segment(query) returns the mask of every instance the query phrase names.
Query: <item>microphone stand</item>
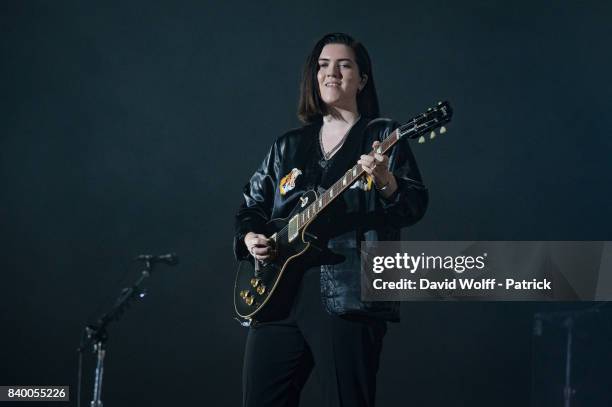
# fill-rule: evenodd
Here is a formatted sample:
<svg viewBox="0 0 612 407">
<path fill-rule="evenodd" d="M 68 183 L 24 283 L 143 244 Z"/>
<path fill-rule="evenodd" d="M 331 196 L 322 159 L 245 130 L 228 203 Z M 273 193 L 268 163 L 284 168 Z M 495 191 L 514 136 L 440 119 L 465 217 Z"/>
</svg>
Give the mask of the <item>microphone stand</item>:
<svg viewBox="0 0 612 407">
<path fill-rule="evenodd" d="M 136 300 L 144 298 L 147 289 L 141 288 L 142 283 L 151 275 L 153 263 L 150 258 L 138 258 L 144 262 L 144 268 L 136 282 L 130 288 L 124 288 L 110 311 L 99 318 L 96 324 L 88 325 L 85 328 L 85 332 L 79 348 L 77 350 L 80 354 L 88 345 L 93 344 L 93 350 L 96 354 L 96 365 L 94 378 L 93 397 L 89 407 L 102 407 L 101 395 L 104 367 L 104 361 L 106 354 L 106 343 L 108 339 L 107 328 L 111 322 L 119 320 L 130 304 Z M 80 393 L 79 398 L 77 405 L 80 405 Z"/>
<path fill-rule="evenodd" d="M 571 374 L 574 330 L 576 320 L 583 316 L 593 313 L 597 313 L 606 303 L 599 304 L 582 310 L 551 312 L 543 312 L 534 314 L 534 336 L 542 336 L 542 322 L 545 321 L 552 323 L 556 323 L 566 329 L 565 364 L 563 398 L 563 407 L 571 407 L 572 398 L 576 392 L 571 383 Z"/>
</svg>

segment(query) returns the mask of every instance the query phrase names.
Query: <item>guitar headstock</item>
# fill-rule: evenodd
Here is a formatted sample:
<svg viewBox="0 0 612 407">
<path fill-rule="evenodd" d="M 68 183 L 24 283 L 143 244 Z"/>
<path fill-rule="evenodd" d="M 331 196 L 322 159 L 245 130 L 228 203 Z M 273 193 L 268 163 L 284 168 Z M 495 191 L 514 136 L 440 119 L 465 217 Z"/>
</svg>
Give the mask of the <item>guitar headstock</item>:
<svg viewBox="0 0 612 407">
<path fill-rule="evenodd" d="M 439 102 L 435 107 L 430 108 L 425 112 L 402 125 L 397 130 L 399 139 L 406 137 L 411 139 L 418 138 L 418 143 L 424 143 L 426 140 L 425 135 L 429 133 L 429 138 L 432 139 L 436 137 L 436 130 L 439 129 L 439 134 L 444 134 L 448 131 L 445 126 L 452 119 L 453 111 L 448 101 L 443 102 Z"/>
</svg>

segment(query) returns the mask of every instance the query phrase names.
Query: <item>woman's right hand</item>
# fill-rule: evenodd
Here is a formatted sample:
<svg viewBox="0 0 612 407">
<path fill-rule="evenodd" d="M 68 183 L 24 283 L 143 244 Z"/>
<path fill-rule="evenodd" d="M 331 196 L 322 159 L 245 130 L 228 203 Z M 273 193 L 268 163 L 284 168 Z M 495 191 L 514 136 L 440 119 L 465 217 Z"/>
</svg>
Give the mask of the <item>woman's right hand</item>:
<svg viewBox="0 0 612 407">
<path fill-rule="evenodd" d="M 272 241 L 263 234 L 258 234 L 250 232 L 245 235 L 244 242 L 248 251 L 255 259 L 260 260 L 269 260 L 273 258 L 275 253 L 274 247 L 272 245 Z"/>
</svg>

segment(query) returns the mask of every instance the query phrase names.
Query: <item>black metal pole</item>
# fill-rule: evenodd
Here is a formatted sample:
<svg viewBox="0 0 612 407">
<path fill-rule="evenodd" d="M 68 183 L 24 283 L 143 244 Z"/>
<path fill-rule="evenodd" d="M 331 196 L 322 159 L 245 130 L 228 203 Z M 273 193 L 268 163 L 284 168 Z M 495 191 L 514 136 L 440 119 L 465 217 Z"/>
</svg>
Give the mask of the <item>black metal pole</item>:
<svg viewBox="0 0 612 407">
<path fill-rule="evenodd" d="M 564 407 L 571 407 L 571 399 L 574 392 L 571 386 L 571 375 L 572 353 L 572 349 L 573 331 L 574 321 L 572 316 L 568 316 L 564 322 L 564 326 L 567 330 L 566 355 L 565 377 L 564 396 Z"/>
</svg>

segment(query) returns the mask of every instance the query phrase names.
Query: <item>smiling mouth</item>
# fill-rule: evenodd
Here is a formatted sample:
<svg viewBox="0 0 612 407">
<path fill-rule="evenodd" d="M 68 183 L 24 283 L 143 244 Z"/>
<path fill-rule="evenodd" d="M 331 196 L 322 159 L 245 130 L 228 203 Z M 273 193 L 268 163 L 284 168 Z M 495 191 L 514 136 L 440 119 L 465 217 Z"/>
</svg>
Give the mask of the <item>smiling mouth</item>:
<svg viewBox="0 0 612 407">
<path fill-rule="evenodd" d="M 340 84 L 338 83 L 328 83 L 324 85 L 327 87 L 340 87 Z"/>
</svg>

